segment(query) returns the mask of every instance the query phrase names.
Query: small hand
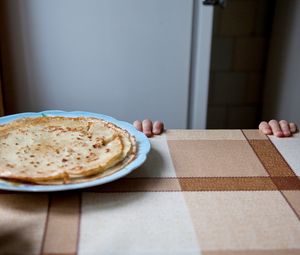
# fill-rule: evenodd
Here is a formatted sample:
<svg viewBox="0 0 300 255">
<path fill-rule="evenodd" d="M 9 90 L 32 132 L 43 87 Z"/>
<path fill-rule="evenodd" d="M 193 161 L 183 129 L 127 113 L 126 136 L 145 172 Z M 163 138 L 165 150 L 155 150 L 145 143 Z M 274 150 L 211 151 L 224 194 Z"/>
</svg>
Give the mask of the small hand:
<svg viewBox="0 0 300 255">
<path fill-rule="evenodd" d="M 162 134 L 164 130 L 164 126 L 163 122 L 159 121 L 155 121 L 153 124 L 150 119 L 146 119 L 142 121 L 138 120 L 134 121 L 134 123 L 133 124 L 136 129 L 144 133 L 147 137 L 151 137 L 153 135 L 158 135 Z"/>
<path fill-rule="evenodd" d="M 259 124 L 259 130 L 261 130 L 264 134 L 268 135 L 272 135 L 273 134 L 278 137 L 288 137 L 297 132 L 297 126 L 296 124 L 292 122 L 290 123 L 285 120 L 282 120 L 278 122 L 277 120 L 272 120 L 268 122 L 264 121 Z"/>
</svg>

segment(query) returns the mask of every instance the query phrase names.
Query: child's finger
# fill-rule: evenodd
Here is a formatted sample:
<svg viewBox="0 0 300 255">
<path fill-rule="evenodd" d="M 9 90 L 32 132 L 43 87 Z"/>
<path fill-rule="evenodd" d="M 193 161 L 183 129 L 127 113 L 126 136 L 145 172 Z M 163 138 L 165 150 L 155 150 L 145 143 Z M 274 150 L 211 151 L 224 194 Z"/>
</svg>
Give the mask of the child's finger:
<svg viewBox="0 0 300 255">
<path fill-rule="evenodd" d="M 271 120 L 270 122 L 269 120 L 269 124 L 271 128 L 274 135 L 278 137 L 282 137 L 283 135 L 283 133 L 278 122 L 279 121 L 274 120 Z"/>
<path fill-rule="evenodd" d="M 149 137 L 152 136 L 152 121 L 148 119 L 144 119 L 142 123 L 143 131 L 144 134 Z"/>
<path fill-rule="evenodd" d="M 289 137 L 287 136 L 291 136 L 291 132 L 290 130 L 289 123 L 285 120 L 281 120 L 279 123 L 281 129 L 284 135 L 284 136 Z"/>
<path fill-rule="evenodd" d="M 267 122 L 264 121 L 260 123 L 259 126 L 259 130 L 261 130 L 264 134 L 269 135 L 273 134 L 272 133 L 272 132 L 271 128 Z"/>
<path fill-rule="evenodd" d="M 136 120 L 136 122 L 135 120 L 133 124 L 134 126 L 137 130 L 142 132 L 142 122 L 140 120 Z"/>
<path fill-rule="evenodd" d="M 295 123 L 289 123 L 289 125 L 291 133 L 296 133 L 297 131 L 297 127 Z"/>
<path fill-rule="evenodd" d="M 153 125 L 153 133 L 156 135 L 158 135 L 162 133 L 164 129 L 164 126 L 162 122 L 160 121 L 155 121 Z"/>
</svg>

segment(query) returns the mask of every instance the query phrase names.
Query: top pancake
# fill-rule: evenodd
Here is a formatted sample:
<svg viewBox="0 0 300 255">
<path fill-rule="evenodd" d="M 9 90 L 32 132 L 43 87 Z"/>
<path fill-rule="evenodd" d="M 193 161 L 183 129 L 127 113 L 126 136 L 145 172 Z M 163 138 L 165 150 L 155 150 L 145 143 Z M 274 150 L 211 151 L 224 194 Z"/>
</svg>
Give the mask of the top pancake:
<svg viewBox="0 0 300 255">
<path fill-rule="evenodd" d="M 36 118 L 28 118 L 15 121 L 0 127 L 0 177 L 13 180 L 51 184 L 52 181 L 58 181 L 62 183 L 72 182 L 73 178 L 80 178 L 83 182 L 86 177 L 104 172 L 125 162 L 127 164 L 134 159 L 136 151 L 135 139 L 126 131 L 111 123 L 95 118 L 87 118 L 81 117 L 77 118 L 55 117 L 40 117 Z"/>
</svg>

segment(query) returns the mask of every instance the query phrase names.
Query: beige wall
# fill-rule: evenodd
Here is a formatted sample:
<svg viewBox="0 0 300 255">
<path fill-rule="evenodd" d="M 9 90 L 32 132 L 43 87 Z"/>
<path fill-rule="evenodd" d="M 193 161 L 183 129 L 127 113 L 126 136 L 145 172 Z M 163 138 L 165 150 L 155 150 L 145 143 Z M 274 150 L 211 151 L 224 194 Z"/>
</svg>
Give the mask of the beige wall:
<svg viewBox="0 0 300 255">
<path fill-rule="evenodd" d="M 270 35 L 270 31 L 274 7 L 274 1 L 256 0 L 229 0 L 226 9 L 215 8 L 213 44 L 212 47 L 211 72 L 208 113 L 208 128 L 256 128 L 260 117 L 260 109 L 267 52 L 267 48 Z"/>
</svg>

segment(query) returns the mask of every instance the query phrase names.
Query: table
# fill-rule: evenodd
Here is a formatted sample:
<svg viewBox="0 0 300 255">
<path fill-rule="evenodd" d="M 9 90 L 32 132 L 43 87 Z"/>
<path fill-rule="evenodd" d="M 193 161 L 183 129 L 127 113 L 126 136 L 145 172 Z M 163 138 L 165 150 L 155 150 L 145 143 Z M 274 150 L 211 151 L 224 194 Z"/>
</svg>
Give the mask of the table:
<svg viewBox="0 0 300 255">
<path fill-rule="evenodd" d="M 150 139 L 152 149 L 144 165 L 125 178 L 109 184 L 78 191 L 50 193 L 19 193 L 1 191 L 0 196 L 0 254 L 46 254 L 50 255 L 93 254 L 135 255 L 140 254 L 203 254 L 207 255 L 248 254 L 300 254 L 300 137 L 298 133 L 291 138 L 278 138 L 264 136 L 256 130 L 169 130 L 162 135 Z"/>
</svg>

